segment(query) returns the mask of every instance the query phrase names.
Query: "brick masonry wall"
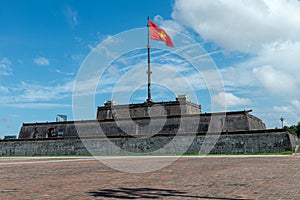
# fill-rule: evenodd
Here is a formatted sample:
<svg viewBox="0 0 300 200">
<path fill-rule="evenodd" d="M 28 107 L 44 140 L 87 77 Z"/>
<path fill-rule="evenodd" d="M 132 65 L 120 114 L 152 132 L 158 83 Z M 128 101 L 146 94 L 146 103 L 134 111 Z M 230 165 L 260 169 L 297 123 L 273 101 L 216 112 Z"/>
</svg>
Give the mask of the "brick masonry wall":
<svg viewBox="0 0 300 200">
<path fill-rule="evenodd" d="M 265 129 L 265 125 L 259 120 L 255 120 L 255 118 L 251 118 L 251 115 L 242 113 L 226 115 L 225 120 L 218 119 L 219 115 L 190 115 L 179 117 L 157 117 L 149 119 L 145 118 L 138 118 L 133 121 L 124 119 L 115 121 L 113 120 L 100 121 L 100 124 L 97 120 L 77 121 L 75 128 L 74 122 L 62 122 L 38 123 L 24 124 L 20 131 L 19 138 L 23 139 L 30 138 L 47 138 L 47 134 L 50 129 L 63 133 L 64 137 L 78 136 L 77 130 L 79 130 L 79 135 L 83 137 L 82 132 L 84 132 L 84 136 L 97 136 L 103 134 L 103 132 L 107 135 L 118 135 L 126 133 L 134 135 L 142 134 L 145 135 L 151 135 L 155 133 L 166 134 L 175 134 L 181 130 L 186 133 L 207 132 L 210 123 L 215 126 L 222 127 L 222 131 L 232 132 L 232 131 Z M 215 119 L 213 123 L 211 123 L 211 119 Z"/>
<path fill-rule="evenodd" d="M 163 136 L 159 136 L 148 138 L 104 138 L 100 139 L 95 138 L 85 139 L 63 139 L 41 140 L 0 141 L 0 155 L 4 156 L 55 155 L 87 155 L 89 152 L 86 147 L 94 154 L 103 155 L 139 153 L 156 154 L 180 154 L 183 152 L 194 154 L 203 153 L 208 149 L 214 154 L 236 154 L 251 153 L 274 152 L 292 151 L 295 147 L 295 138 L 285 131 L 263 132 L 259 133 L 237 134 L 222 135 L 218 138 L 212 136 L 209 138 L 205 138 L 205 135 L 191 135 Z M 215 138 L 217 142 L 212 149 L 208 148 Z"/>
<path fill-rule="evenodd" d="M 130 118 L 139 118 L 151 116 L 163 116 L 165 115 L 170 116 L 174 116 L 192 114 L 201 114 L 201 106 L 190 102 L 182 101 L 173 101 L 171 102 L 163 102 L 153 103 L 149 105 L 145 103 L 141 104 L 118 105 L 110 106 L 102 106 L 98 107 L 97 115 L 97 119 L 100 120 L 116 118 L 119 119 Z"/>
</svg>

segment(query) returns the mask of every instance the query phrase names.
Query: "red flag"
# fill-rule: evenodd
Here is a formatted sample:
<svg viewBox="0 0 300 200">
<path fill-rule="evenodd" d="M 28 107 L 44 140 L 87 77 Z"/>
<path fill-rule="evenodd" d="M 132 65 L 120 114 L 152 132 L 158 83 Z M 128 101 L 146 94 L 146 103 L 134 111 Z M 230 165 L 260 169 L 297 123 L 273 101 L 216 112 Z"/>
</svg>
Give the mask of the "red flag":
<svg viewBox="0 0 300 200">
<path fill-rule="evenodd" d="M 150 35 L 152 40 L 160 40 L 164 42 L 167 46 L 174 47 L 174 45 L 171 39 L 167 33 L 161 28 L 153 22 L 150 20 L 149 19 Z"/>
</svg>

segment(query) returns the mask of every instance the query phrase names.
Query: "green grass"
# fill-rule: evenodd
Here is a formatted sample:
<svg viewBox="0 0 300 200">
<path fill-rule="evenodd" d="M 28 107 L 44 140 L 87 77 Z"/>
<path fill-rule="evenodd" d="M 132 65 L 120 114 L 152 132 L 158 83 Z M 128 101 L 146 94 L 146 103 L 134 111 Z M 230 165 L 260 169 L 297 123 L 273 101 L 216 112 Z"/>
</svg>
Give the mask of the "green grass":
<svg viewBox="0 0 300 200">
<path fill-rule="evenodd" d="M 271 153 L 262 153 L 264 152 L 260 153 L 257 153 L 257 155 L 292 155 L 293 153 L 293 151 L 285 151 L 285 152 Z"/>
<path fill-rule="evenodd" d="M 269 153 L 271 152 L 252 153 L 248 153 L 232 154 L 213 154 L 203 155 L 195 153 L 177 154 L 133 154 L 109 154 L 111 155 L 103 154 L 99 154 L 93 156 L 191 156 L 191 157 L 194 156 L 241 156 L 246 155 L 244 156 L 253 155 L 291 155 L 294 153 L 291 151 L 286 151 L 284 152 L 275 152 Z M 11 158 L 24 157 L 75 157 L 85 157 L 92 156 L 94 155 L 87 155 L 89 154 L 83 155 L 78 155 L 73 154 L 69 155 L 41 155 L 43 156 L 37 155 L 31 155 L 33 156 L 28 155 L 22 156 L 24 155 L 14 156 L 0 156 L 0 158 L 6 158 L 13 157 Z"/>
<path fill-rule="evenodd" d="M 233 155 L 231 156 L 237 155 L 235 156 L 250 155 L 293 155 L 293 152 L 291 151 L 286 151 L 284 152 L 267 152 L 251 153 L 245 153 L 229 154 L 208 154 L 208 156 L 217 156 L 215 155 L 219 156 L 217 155 L 222 156 L 224 156 L 231 155 L 229 156 Z"/>
</svg>

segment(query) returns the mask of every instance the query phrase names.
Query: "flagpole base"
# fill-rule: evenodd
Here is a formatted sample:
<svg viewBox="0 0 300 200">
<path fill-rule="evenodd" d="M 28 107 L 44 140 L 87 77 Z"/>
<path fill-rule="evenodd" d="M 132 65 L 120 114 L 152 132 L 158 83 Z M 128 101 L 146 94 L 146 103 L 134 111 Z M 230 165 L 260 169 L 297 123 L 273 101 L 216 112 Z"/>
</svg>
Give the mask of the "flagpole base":
<svg viewBox="0 0 300 200">
<path fill-rule="evenodd" d="M 153 100 L 152 99 L 148 99 L 147 98 L 146 103 L 151 104 L 153 103 Z"/>
</svg>

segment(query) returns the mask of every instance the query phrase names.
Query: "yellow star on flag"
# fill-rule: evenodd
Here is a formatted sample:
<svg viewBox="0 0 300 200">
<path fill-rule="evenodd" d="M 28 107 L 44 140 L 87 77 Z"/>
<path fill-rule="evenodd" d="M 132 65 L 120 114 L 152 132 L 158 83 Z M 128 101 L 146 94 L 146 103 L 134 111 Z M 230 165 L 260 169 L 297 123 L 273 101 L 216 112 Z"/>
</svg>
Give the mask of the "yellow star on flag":
<svg viewBox="0 0 300 200">
<path fill-rule="evenodd" d="M 150 19 L 148 22 L 148 27 L 149 25 L 150 32 L 149 36 L 150 36 L 152 40 L 160 40 L 164 42 L 167 46 L 174 47 L 174 45 L 171 38 L 170 37 L 165 31 L 166 30 L 164 30 L 158 26 L 153 22 Z"/>
<path fill-rule="evenodd" d="M 165 39 L 167 36 L 162 32 L 159 33 L 161 39 Z"/>
</svg>

